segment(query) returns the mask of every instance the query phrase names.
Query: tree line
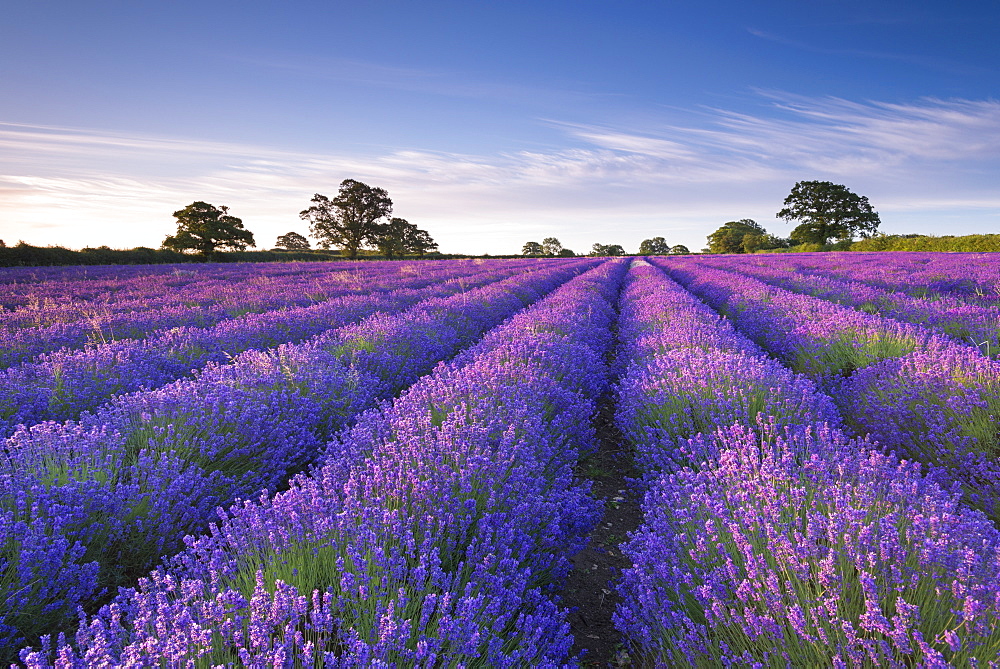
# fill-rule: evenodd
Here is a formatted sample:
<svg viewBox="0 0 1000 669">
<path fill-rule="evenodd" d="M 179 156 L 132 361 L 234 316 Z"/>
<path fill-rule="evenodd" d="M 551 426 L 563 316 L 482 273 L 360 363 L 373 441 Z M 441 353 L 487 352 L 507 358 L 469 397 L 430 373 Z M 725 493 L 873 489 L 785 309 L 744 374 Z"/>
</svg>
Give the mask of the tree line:
<svg viewBox="0 0 1000 669">
<path fill-rule="evenodd" d="M 845 186 L 826 181 L 800 181 L 795 184 L 776 217 L 790 222 L 799 221 L 787 239 L 769 233 L 759 224 L 750 218 L 727 222 L 708 236 L 708 245 L 704 252 L 713 253 L 753 253 L 757 251 L 778 250 L 796 247 L 811 250 L 847 250 L 856 236 L 866 239 L 878 233 L 880 218 L 866 197 L 855 194 Z"/>
<path fill-rule="evenodd" d="M 772 234 L 750 218 L 729 221 L 710 234 L 704 253 L 752 253 L 760 251 L 811 251 L 834 250 L 875 251 L 1000 251 L 1000 234 L 932 237 L 927 235 L 886 235 L 879 233 L 880 217 L 866 198 L 850 191 L 846 186 L 824 181 L 797 181 L 775 217 L 798 224 L 786 239 Z M 0 239 L 0 266 L 64 264 L 138 264 L 185 261 L 193 257 L 185 251 L 196 251 L 202 258 L 232 261 L 263 261 L 301 259 L 332 259 L 336 256 L 316 253 L 305 235 L 292 231 L 278 237 L 276 244 L 281 253 L 246 251 L 247 247 L 256 247 L 253 235 L 227 208 L 198 201 L 172 214 L 177 220 L 177 232 L 167 237 L 159 250 L 142 247 L 130 250 L 115 250 L 105 246 L 74 251 L 60 247 L 34 247 L 22 241 L 10 248 Z M 410 255 L 422 256 L 439 248 L 428 232 L 401 218 L 392 217 L 392 202 L 385 190 L 346 178 L 333 199 L 315 193 L 308 208 L 298 214 L 309 226 L 309 233 L 323 250 L 334 248 L 341 257 L 354 258 L 372 248 L 388 259 Z M 554 237 L 525 243 L 520 255 L 538 257 L 572 257 L 578 255 Z M 637 255 L 681 255 L 691 253 L 683 244 L 670 246 L 662 235 L 641 241 Z M 627 254 L 621 245 L 594 243 L 588 256 L 622 256 Z"/>
<path fill-rule="evenodd" d="M 532 241 L 524 243 L 521 255 L 532 257 L 573 257 L 578 255 L 571 250 L 563 247 L 556 237 L 547 237 L 540 243 Z M 643 241 L 640 245 L 637 255 L 682 255 L 690 253 L 689 249 L 682 245 L 669 246 L 663 236 L 657 236 Z M 593 256 L 621 256 L 628 255 L 622 245 L 614 244 L 607 245 L 599 243 L 594 243 L 588 255 Z"/>
<path fill-rule="evenodd" d="M 708 245 L 702 253 L 753 253 L 759 251 L 790 249 L 794 247 L 798 250 L 847 250 L 856 235 L 866 239 L 878 234 L 880 218 L 866 197 L 856 195 L 845 186 L 825 181 L 801 181 L 796 183 L 783 202 L 784 206 L 775 216 L 780 219 L 799 222 L 788 238 L 782 238 L 770 233 L 754 220 L 748 218 L 727 222 L 708 236 Z M 641 241 L 637 255 L 675 255 L 691 253 L 684 245 L 669 246 L 663 236 Z M 571 251 L 562 248 L 557 239 L 549 237 L 541 243 L 527 242 L 522 249 L 522 256 L 543 256 L 574 255 Z M 589 255 L 596 256 L 616 256 L 627 255 L 622 246 L 595 243 Z"/>
<path fill-rule="evenodd" d="M 311 206 L 299 213 L 301 219 L 308 222 L 310 234 L 324 250 L 336 248 L 347 258 L 356 258 L 362 249 L 373 248 L 388 259 L 411 255 L 422 256 L 437 249 L 438 245 L 428 232 L 402 218 L 392 217 L 393 203 L 384 189 L 370 186 L 354 179 L 345 179 L 340 185 L 337 196 L 332 198 L 316 193 L 311 201 Z M 245 228 L 241 219 L 230 214 L 227 206 L 217 206 L 201 201 L 197 201 L 173 213 L 177 226 L 176 234 L 166 236 L 161 248 L 182 252 L 192 250 L 210 259 L 217 251 L 242 251 L 256 246 L 253 233 Z M 291 251 L 308 251 L 311 247 L 309 240 L 298 232 L 291 231 L 277 238 L 276 247 Z"/>
</svg>

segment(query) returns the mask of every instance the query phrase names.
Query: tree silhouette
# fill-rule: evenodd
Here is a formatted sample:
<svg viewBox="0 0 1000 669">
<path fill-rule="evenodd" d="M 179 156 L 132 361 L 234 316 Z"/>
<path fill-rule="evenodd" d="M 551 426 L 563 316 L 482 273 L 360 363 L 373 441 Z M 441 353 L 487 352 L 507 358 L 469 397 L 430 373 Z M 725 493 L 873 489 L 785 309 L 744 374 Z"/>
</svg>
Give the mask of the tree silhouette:
<svg viewBox="0 0 1000 669">
<path fill-rule="evenodd" d="M 302 235 L 293 231 L 278 237 L 276 243 L 277 247 L 292 251 L 301 251 L 310 249 L 310 242 Z"/>
<path fill-rule="evenodd" d="M 531 241 L 524 244 L 521 254 L 524 256 L 540 256 L 544 254 L 544 248 L 537 242 Z"/>
<path fill-rule="evenodd" d="M 321 248 L 339 247 L 347 258 L 356 258 L 360 248 L 366 244 L 377 242 L 380 229 L 379 221 L 392 213 L 392 202 L 384 189 L 373 187 L 352 179 L 346 179 L 341 183 L 337 197 L 331 200 L 322 194 L 315 194 L 311 201 L 313 205 L 300 213 L 300 218 L 309 222 L 311 236 L 317 239 Z"/>
<path fill-rule="evenodd" d="M 228 207 L 224 206 L 217 207 L 202 201 L 197 201 L 172 214 L 177 220 L 177 234 L 167 236 L 162 243 L 161 247 L 178 251 L 194 250 L 208 258 L 212 257 L 216 251 L 221 249 L 240 250 L 255 246 L 253 234 L 244 228 L 242 220 L 228 214 Z"/>
<path fill-rule="evenodd" d="M 825 244 L 831 239 L 850 240 L 856 235 L 866 238 L 877 232 L 881 220 L 866 197 L 857 195 L 844 186 L 826 181 L 801 181 L 796 183 L 784 201 L 785 207 L 777 213 L 776 217 L 789 221 L 802 221 L 790 234 L 793 240 L 803 243 L 807 242 Z"/>
<path fill-rule="evenodd" d="M 639 255 L 665 255 L 669 253 L 669 247 L 666 242 L 664 237 L 660 236 L 644 240 L 641 243 L 638 251 Z"/>
<path fill-rule="evenodd" d="M 558 239 L 553 237 L 544 238 L 541 244 L 543 254 L 547 256 L 555 257 L 559 255 L 562 250 L 562 246 Z"/>
</svg>

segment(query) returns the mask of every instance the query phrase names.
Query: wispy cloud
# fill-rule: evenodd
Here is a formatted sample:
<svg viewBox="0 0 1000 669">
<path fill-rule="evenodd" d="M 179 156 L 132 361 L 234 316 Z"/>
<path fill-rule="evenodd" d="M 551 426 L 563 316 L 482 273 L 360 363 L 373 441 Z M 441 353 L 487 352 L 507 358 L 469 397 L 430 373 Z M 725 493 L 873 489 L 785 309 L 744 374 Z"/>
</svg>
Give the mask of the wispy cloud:
<svg viewBox="0 0 1000 669">
<path fill-rule="evenodd" d="M 534 106 L 541 103 L 578 104 L 585 99 L 618 97 L 612 94 L 594 92 L 585 82 L 575 81 L 554 86 L 550 80 L 544 85 L 534 85 L 489 77 L 473 77 L 455 70 L 401 66 L 353 59 L 310 56 L 307 60 L 296 54 L 260 53 L 254 56 L 240 55 L 225 56 L 243 65 L 270 70 L 279 70 L 284 73 L 317 81 L 332 82 L 361 87 L 458 98 L 464 98 L 509 104 L 513 102 L 530 103 Z"/>
<path fill-rule="evenodd" d="M 711 228 L 730 218 L 752 217 L 767 225 L 795 180 L 829 178 L 869 196 L 882 213 L 887 229 L 911 221 L 936 211 L 967 211 L 981 221 L 996 220 L 1000 199 L 994 176 L 1000 164 L 1000 102 L 992 100 L 921 100 L 908 104 L 805 97 L 771 92 L 759 94 L 759 112 L 704 109 L 699 126 L 673 124 L 668 118 L 639 127 L 551 123 L 565 134 L 565 145 L 549 151 L 519 151 L 488 155 L 409 149 L 366 155 L 302 153 L 258 146 L 105 133 L 66 128 L 0 124 L 0 239 L 68 244 L 155 245 L 173 229 L 169 213 L 197 198 L 230 206 L 257 235 L 259 245 L 269 246 L 277 234 L 306 228 L 297 215 L 315 191 L 332 195 L 342 178 L 355 178 L 387 188 L 397 204 L 397 213 L 429 229 L 445 250 L 477 252 L 515 252 L 526 239 L 556 234 L 566 245 L 582 250 L 595 240 L 635 246 L 645 237 L 662 233 L 674 242 L 700 247 Z"/>
<path fill-rule="evenodd" d="M 939 58 L 934 58 L 918 54 L 875 50 L 825 46 L 816 42 L 807 42 L 750 27 L 746 31 L 757 38 L 796 50 L 836 57 L 860 58 L 908 64 L 923 68 L 954 74 L 967 74 L 972 71 L 985 72 L 986 68 L 970 66 L 966 64 Z M 840 25 L 896 25 L 894 21 L 863 21 L 852 23 L 845 23 Z"/>
</svg>

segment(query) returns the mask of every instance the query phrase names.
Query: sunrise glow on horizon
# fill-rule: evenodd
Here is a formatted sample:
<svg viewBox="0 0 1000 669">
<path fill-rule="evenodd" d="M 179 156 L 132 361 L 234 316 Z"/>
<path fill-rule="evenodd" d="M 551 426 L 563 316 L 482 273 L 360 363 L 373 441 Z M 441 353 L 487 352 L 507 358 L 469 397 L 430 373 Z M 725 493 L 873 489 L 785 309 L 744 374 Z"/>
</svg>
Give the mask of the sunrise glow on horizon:
<svg viewBox="0 0 1000 669">
<path fill-rule="evenodd" d="M 784 237 L 793 226 L 774 217 L 793 183 L 805 179 L 834 180 L 871 199 L 887 233 L 964 234 L 1000 232 L 1000 101 L 997 97 L 1000 11 L 996 3 L 741 3 L 726 1 L 678 7 L 671 3 L 546 2 L 497 4 L 376 2 L 363 4 L 192 2 L 147 5 L 14 2 L 0 28 L 0 240 L 41 245 L 155 247 L 174 229 L 171 213 L 197 199 L 228 206 L 256 236 L 258 248 L 270 248 L 279 234 L 308 231 L 298 215 L 315 192 L 332 195 L 346 177 L 387 189 L 399 215 L 432 233 L 444 253 L 518 253 L 524 242 L 555 236 L 567 247 L 585 253 L 595 241 L 634 249 L 652 235 L 695 249 L 723 222 L 748 217 Z"/>
</svg>

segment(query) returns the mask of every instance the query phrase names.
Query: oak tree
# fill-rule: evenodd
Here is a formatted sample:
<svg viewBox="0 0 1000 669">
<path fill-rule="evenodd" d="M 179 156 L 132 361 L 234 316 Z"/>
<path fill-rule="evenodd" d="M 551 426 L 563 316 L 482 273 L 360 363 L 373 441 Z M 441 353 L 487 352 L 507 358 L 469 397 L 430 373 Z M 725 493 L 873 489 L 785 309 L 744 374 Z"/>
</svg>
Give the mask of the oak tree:
<svg viewBox="0 0 1000 669">
<path fill-rule="evenodd" d="M 554 257 L 558 256 L 562 250 L 562 246 L 558 239 L 553 237 L 544 238 L 541 244 L 543 254 L 547 256 Z"/>
<path fill-rule="evenodd" d="M 340 248 L 343 255 L 349 258 L 356 258 L 359 251 L 366 243 L 376 243 L 380 229 L 380 221 L 392 213 L 392 202 L 385 190 L 351 179 L 345 179 L 340 185 L 338 195 L 332 200 L 321 194 L 315 194 L 311 201 L 313 205 L 300 213 L 300 218 L 309 222 L 311 236 L 317 239 L 322 249 L 329 249 L 332 245 Z"/>
<path fill-rule="evenodd" d="M 248 247 L 255 247 L 253 235 L 250 231 L 245 229 L 241 219 L 229 214 L 226 206 L 217 207 L 202 201 L 196 201 L 171 215 L 177 219 L 177 233 L 167 236 L 161 244 L 163 248 L 179 251 L 193 250 L 210 259 L 217 250 L 244 250 Z"/>
<path fill-rule="evenodd" d="M 292 251 L 301 251 L 310 249 L 310 242 L 302 235 L 293 231 L 277 237 L 276 247 Z"/>
<path fill-rule="evenodd" d="M 522 249 L 521 255 L 526 256 L 540 256 L 544 254 L 544 249 L 540 243 L 532 241 L 530 241 L 525 243 Z"/>
<path fill-rule="evenodd" d="M 660 236 L 649 239 L 643 240 L 640 245 L 638 251 L 639 255 L 664 255 L 669 253 L 669 247 L 666 242 L 664 237 Z"/>
<path fill-rule="evenodd" d="M 741 219 L 737 221 L 729 221 L 708 236 L 708 253 L 743 253 L 747 252 L 744 242 L 745 237 L 749 236 L 753 238 L 766 235 L 766 230 L 752 219 Z"/>
<path fill-rule="evenodd" d="M 404 219 L 394 217 L 386 224 L 380 226 L 375 238 L 377 249 L 388 258 L 398 257 L 408 254 L 422 256 L 427 252 L 439 248 L 427 231 L 421 229 Z"/>
<path fill-rule="evenodd" d="M 624 248 L 620 245 L 605 245 L 598 243 L 594 243 L 590 255 L 593 256 L 624 256 L 625 254 Z"/>
<path fill-rule="evenodd" d="M 408 229 L 404 240 L 404 247 L 408 253 L 421 257 L 427 253 L 438 250 L 439 246 L 427 231 L 413 226 L 413 228 Z"/>
<path fill-rule="evenodd" d="M 879 230 L 880 218 L 866 197 L 856 195 L 845 186 L 826 181 L 801 181 L 796 183 L 784 201 L 785 207 L 775 215 L 787 221 L 802 221 L 791 233 L 791 238 L 797 242 L 825 244 L 832 240 L 849 240 L 858 235 L 866 239 Z"/>
</svg>

